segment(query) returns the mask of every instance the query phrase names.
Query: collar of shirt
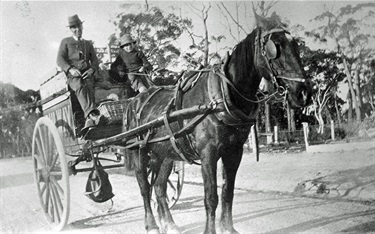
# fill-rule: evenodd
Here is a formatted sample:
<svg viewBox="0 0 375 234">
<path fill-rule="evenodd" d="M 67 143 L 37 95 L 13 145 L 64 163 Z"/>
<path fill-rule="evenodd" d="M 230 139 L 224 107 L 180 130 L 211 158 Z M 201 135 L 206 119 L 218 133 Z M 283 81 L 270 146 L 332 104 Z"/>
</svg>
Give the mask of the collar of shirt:
<svg viewBox="0 0 375 234">
<path fill-rule="evenodd" d="M 76 41 L 82 41 L 83 39 L 84 38 L 80 38 L 80 39 L 74 35 L 72 35 L 72 38 Z"/>
</svg>

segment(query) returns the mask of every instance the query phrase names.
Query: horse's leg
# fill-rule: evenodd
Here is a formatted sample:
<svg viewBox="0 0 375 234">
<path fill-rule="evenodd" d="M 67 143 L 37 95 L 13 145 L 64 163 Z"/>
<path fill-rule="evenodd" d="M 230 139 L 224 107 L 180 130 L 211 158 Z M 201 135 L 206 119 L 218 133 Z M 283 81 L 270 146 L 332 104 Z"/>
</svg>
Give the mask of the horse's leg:
<svg viewBox="0 0 375 234">
<path fill-rule="evenodd" d="M 146 151 L 143 148 L 139 149 L 139 155 L 136 155 L 135 151 L 131 151 L 134 157 L 135 167 L 135 172 L 136 176 L 140 189 L 141 194 L 144 202 L 145 216 L 145 227 L 147 231 L 149 234 L 154 233 L 156 234 L 159 233 L 159 229 L 155 221 L 154 215 L 153 215 L 150 202 L 151 198 L 150 195 L 151 195 L 150 191 L 151 187 L 147 179 L 148 178 L 147 171 L 148 156 Z"/>
<path fill-rule="evenodd" d="M 206 222 L 204 234 L 216 234 L 215 225 L 215 214 L 218 203 L 217 184 L 217 161 L 215 157 L 214 157 L 212 153 L 206 153 L 203 155 L 201 154 L 202 161 L 201 162 L 201 167 L 204 185 L 204 189 L 205 197 L 204 201 L 206 213 Z"/>
<path fill-rule="evenodd" d="M 166 200 L 167 196 L 166 192 L 168 179 L 172 169 L 173 165 L 173 161 L 165 159 L 162 164 L 157 178 L 155 184 L 154 189 L 155 187 L 155 193 L 158 204 L 158 212 L 160 221 L 161 229 L 163 233 L 172 234 L 172 233 L 176 234 L 180 233 L 177 226 L 174 221 L 170 212 L 168 204 Z"/>
<path fill-rule="evenodd" d="M 233 228 L 232 210 L 234 191 L 235 180 L 237 171 L 239 167 L 242 157 L 243 150 L 241 146 L 237 148 L 226 152 L 234 152 L 229 154 L 223 155 L 222 159 L 223 165 L 223 177 L 222 198 L 221 196 L 222 204 L 222 211 L 221 215 L 220 224 L 219 224 L 221 232 L 226 234 L 230 234 L 239 233 Z"/>
</svg>

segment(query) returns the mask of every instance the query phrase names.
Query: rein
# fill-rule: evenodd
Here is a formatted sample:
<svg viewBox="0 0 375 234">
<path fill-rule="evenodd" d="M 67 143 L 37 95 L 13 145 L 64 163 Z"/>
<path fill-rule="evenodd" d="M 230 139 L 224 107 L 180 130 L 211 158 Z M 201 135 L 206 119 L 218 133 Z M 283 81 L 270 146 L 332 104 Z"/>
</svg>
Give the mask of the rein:
<svg viewBox="0 0 375 234">
<path fill-rule="evenodd" d="M 304 83 L 306 79 L 302 78 L 296 78 L 281 76 L 279 76 L 277 71 L 273 68 L 273 66 L 271 62 L 272 59 L 268 57 L 265 47 L 267 41 L 271 40 L 271 38 L 272 34 L 281 32 L 283 33 L 290 34 L 290 32 L 286 30 L 283 26 L 278 26 L 281 28 L 277 28 L 266 31 L 261 33 L 260 39 L 261 49 L 261 53 L 262 55 L 265 59 L 267 67 L 270 72 L 269 74 L 271 78 L 271 80 L 277 91 L 278 92 L 282 95 L 287 94 L 287 89 L 286 89 L 278 84 L 277 79 L 282 79 Z"/>
</svg>

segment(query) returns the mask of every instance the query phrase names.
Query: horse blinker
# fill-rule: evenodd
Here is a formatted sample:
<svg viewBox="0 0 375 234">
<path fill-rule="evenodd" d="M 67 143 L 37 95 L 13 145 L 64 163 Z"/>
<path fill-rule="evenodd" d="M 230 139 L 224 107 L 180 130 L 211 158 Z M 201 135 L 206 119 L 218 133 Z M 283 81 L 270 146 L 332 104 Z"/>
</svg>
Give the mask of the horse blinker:
<svg viewBox="0 0 375 234">
<path fill-rule="evenodd" d="M 265 52 L 268 59 L 271 60 L 275 59 L 279 57 L 279 52 L 277 47 L 274 42 L 270 39 L 266 42 L 265 47 Z"/>
</svg>

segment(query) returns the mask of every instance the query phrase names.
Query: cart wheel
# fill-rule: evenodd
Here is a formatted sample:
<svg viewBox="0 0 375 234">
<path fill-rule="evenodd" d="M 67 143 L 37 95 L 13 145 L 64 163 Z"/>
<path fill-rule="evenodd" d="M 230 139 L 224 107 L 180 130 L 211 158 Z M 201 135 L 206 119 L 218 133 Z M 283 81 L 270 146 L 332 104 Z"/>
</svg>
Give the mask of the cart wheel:
<svg viewBox="0 0 375 234">
<path fill-rule="evenodd" d="M 181 194 L 183 186 L 184 178 L 184 162 L 180 161 L 175 161 L 173 167 L 172 171 L 168 179 L 167 184 L 167 201 L 170 209 L 171 208 L 177 203 L 177 202 Z M 157 206 L 156 198 L 154 192 L 152 192 L 151 202 L 153 203 L 155 209 Z M 151 184 L 151 180 L 153 180 L 153 174 L 149 169 L 148 173 L 149 177 L 149 181 Z"/>
<path fill-rule="evenodd" d="M 62 142 L 57 129 L 52 121 L 48 117 L 43 117 L 38 120 L 34 129 L 32 145 L 32 155 L 34 167 L 34 176 L 37 187 L 38 194 L 42 209 L 45 214 L 47 219 L 55 229 L 58 232 L 64 228 L 68 221 L 70 206 L 70 200 L 69 177 L 68 167 Z"/>
</svg>

